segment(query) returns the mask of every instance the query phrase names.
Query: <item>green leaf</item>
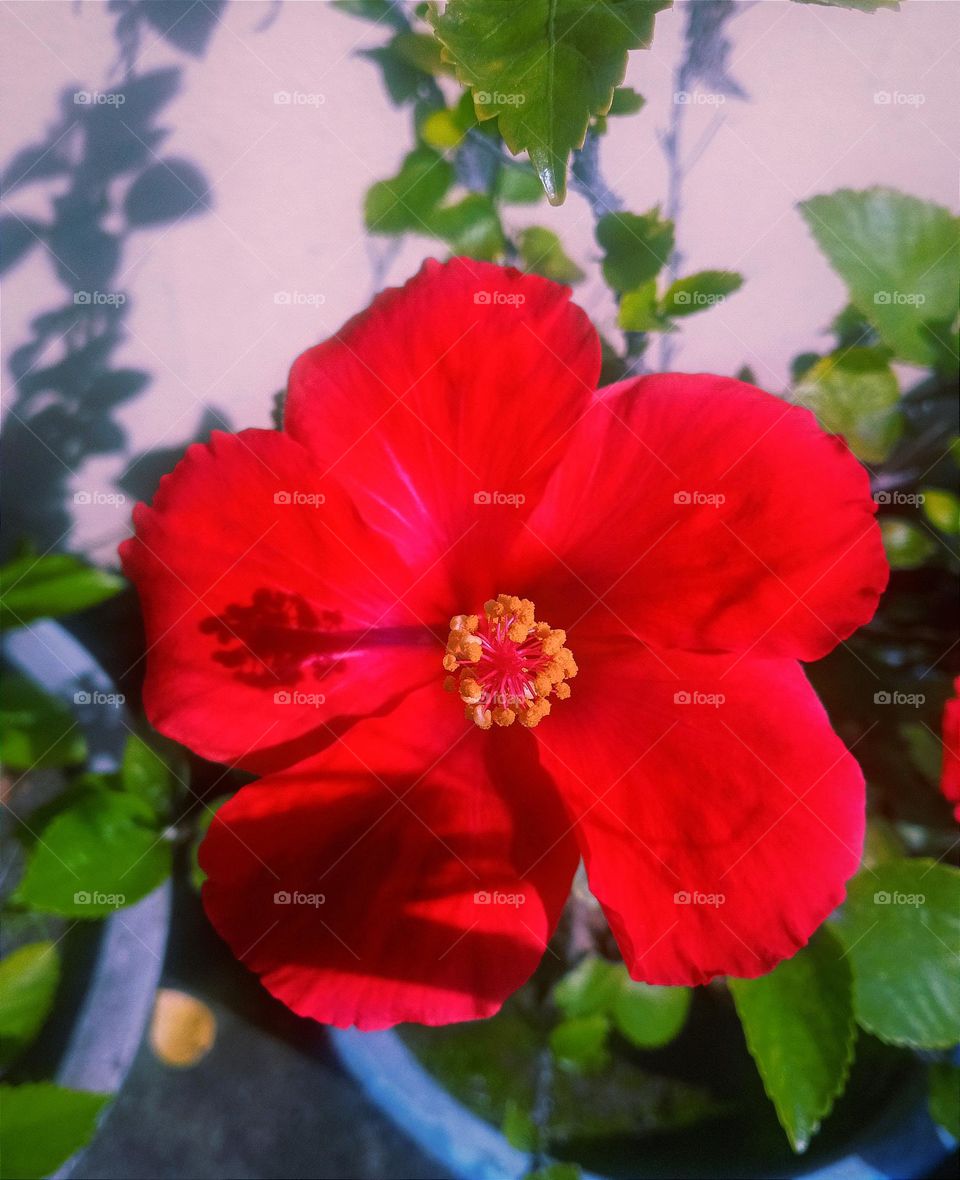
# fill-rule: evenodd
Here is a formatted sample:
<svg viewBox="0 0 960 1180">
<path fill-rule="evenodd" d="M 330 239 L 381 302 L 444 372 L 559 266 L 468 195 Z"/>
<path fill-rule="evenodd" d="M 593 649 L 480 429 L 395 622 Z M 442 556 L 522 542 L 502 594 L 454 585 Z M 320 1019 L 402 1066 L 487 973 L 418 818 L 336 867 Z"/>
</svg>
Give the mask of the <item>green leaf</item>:
<svg viewBox="0 0 960 1180">
<path fill-rule="evenodd" d="M 645 104 L 645 98 L 631 87 L 619 87 L 615 92 L 608 112 L 609 116 L 625 116 L 639 112 Z"/>
<path fill-rule="evenodd" d="M 796 1153 L 804 1151 L 845 1086 L 853 1056 L 856 1033 L 851 992 L 851 972 L 839 940 L 824 927 L 794 957 L 779 964 L 771 973 L 757 979 L 728 979 L 751 1054 L 780 1121 Z"/>
<path fill-rule="evenodd" d="M 224 795 L 215 798 L 204 805 L 203 809 L 198 815 L 194 832 L 191 850 L 191 856 L 190 881 L 193 888 L 199 893 L 206 876 L 199 863 L 199 850 L 203 840 L 217 811 L 231 796 Z"/>
<path fill-rule="evenodd" d="M 921 324 L 920 331 L 930 350 L 932 368 L 938 373 L 955 380 L 960 369 L 960 320 L 938 322 L 928 321 Z"/>
<path fill-rule="evenodd" d="M 505 245 L 500 219 L 490 198 L 480 194 L 471 193 L 455 204 L 433 210 L 427 217 L 426 230 L 445 241 L 453 253 L 483 260 L 494 260 L 502 254 Z"/>
<path fill-rule="evenodd" d="M 5 766 L 16 771 L 38 768 L 66 766 L 81 763 L 86 756 L 86 743 L 67 707 L 48 695 L 29 680 L 15 672 L 4 670 L 0 683 L 0 758 Z"/>
<path fill-rule="evenodd" d="M 567 163 L 572 150 L 582 146 L 590 119 L 609 111 L 615 89 L 624 78 L 628 51 L 650 45 L 656 13 L 669 6 L 671 0 L 526 0 L 521 4 L 504 5 L 500 0 L 450 0 L 443 13 L 433 15 L 435 31 L 444 48 L 444 57 L 455 65 L 458 80 L 472 88 L 479 119 L 499 118 L 499 131 L 512 153 L 527 151 L 552 205 L 565 200 Z"/>
<path fill-rule="evenodd" d="M 932 1063 L 929 1072 L 929 1110 L 934 1121 L 945 1129 L 956 1139 L 960 1139 L 960 1068 L 948 1062 Z"/>
<path fill-rule="evenodd" d="M 502 1126 L 504 1136 L 510 1145 L 520 1151 L 530 1153 L 537 1151 L 539 1146 L 539 1135 L 537 1125 L 530 1112 L 514 1098 L 507 1098 Z"/>
<path fill-rule="evenodd" d="M 526 1174 L 523 1180 L 582 1180 L 583 1173 L 579 1165 L 567 1162 L 554 1162 Z"/>
<path fill-rule="evenodd" d="M 0 961 L 0 1062 L 6 1062 L 33 1041 L 52 1007 L 60 977 L 60 963 L 55 945 L 47 940 L 22 946 Z"/>
<path fill-rule="evenodd" d="M 395 234 L 411 231 L 430 233 L 426 223 L 432 212 L 451 186 L 454 176 L 451 165 L 430 148 L 420 147 L 408 154 L 396 176 L 373 184 L 365 196 L 364 215 L 367 229 L 374 233 Z"/>
<path fill-rule="evenodd" d="M 359 51 L 357 56 L 368 59 L 376 64 L 380 69 L 383 83 L 392 103 L 398 106 L 420 97 L 427 79 L 423 72 L 401 56 L 396 50 L 392 42 L 372 49 Z"/>
<path fill-rule="evenodd" d="M 649 1049 L 661 1047 L 669 1043 L 680 1033 L 686 1020 L 691 998 L 689 989 L 682 987 L 655 986 L 630 979 L 624 967 L 620 979 L 620 986 L 613 1005 L 612 1015 L 616 1028 L 636 1048 Z"/>
<path fill-rule="evenodd" d="M 63 1088 L 51 1083 L 17 1085 L 0 1085 L 0 1106 L 3 1116 L 0 1120 L 0 1154 L 4 1176 L 14 1180 L 37 1180 L 50 1174 L 90 1140 L 96 1128 L 98 1115 L 111 1096 Z"/>
<path fill-rule="evenodd" d="M 661 219 L 659 208 L 655 208 L 642 215 L 624 212 L 606 214 L 597 221 L 596 239 L 604 251 L 602 267 L 605 280 L 612 289 L 618 292 L 632 291 L 656 276 L 668 260 L 674 244 L 674 229 L 672 221 Z"/>
<path fill-rule="evenodd" d="M 878 343 L 875 329 L 856 307 L 849 304 L 831 320 L 830 331 L 836 336 L 837 352 L 849 347 L 875 347 Z"/>
<path fill-rule="evenodd" d="M 127 583 L 119 576 L 90 566 L 69 554 L 50 554 L 40 557 L 28 555 L 14 559 L 0 568 L 0 629 L 24 625 L 37 618 L 62 616 L 93 606 L 116 595 Z"/>
<path fill-rule="evenodd" d="M 575 1072 L 587 1074 L 600 1071 L 609 1061 L 607 1042 L 610 1025 L 606 1016 L 594 1015 L 568 1019 L 555 1026 L 551 1031 L 549 1041 L 551 1050 L 559 1063 L 566 1068 Z"/>
<path fill-rule="evenodd" d="M 529 165 L 509 164 L 502 167 L 498 174 L 495 187 L 496 200 L 510 204 L 536 204 L 543 198 L 544 193 L 538 178 Z"/>
<path fill-rule="evenodd" d="M 175 777 L 160 755 L 137 735 L 132 735 L 128 740 L 124 749 L 121 771 L 121 784 L 122 788 L 146 802 L 156 816 L 165 815 L 169 807 Z"/>
<path fill-rule="evenodd" d="M 406 27 L 406 19 L 401 9 L 391 0 L 333 0 L 333 6 L 352 16 L 388 26 L 392 25 L 397 28 L 402 29 Z"/>
<path fill-rule="evenodd" d="M 523 268 L 526 272 L 538 274 L 559 283 L 575 283 L 585 279 L 585 274 L 565 252 L 560 239 L 555 233 L 543 227 L 533 226 L 520 231 L 517 237 L 517 243 Z"/>
<path fill-rule="evenodd" d="M 431 34 L 406 31 L 398 34 L 390 44 L 400 58 L 424 73 L 433 76 L 451 72 L 449 65 L 442 60 L 440 44 Z"/>
<path fill-rule="evenodd" d="M 881 535 L 889 565 L 894 569 L 915 569 L 920 567 L 936 552 L 937 546 L 935 540 L 921 528 L 909 521 L 898 517 L 885 516 L 880 521 Z"/>
<path fill-rule="evenodd" d="M 92 790 L 82 795 L 44 827 L 30 855 L 24 876 L 15 895 L 15 901 L 41 911 L 79 918 L 94 918 L 103 916 L 146 895 L 170 874 L 171 847 L 157 827 L 152 809 L 141 799 L 112 791 Z"/>
<path fill-rule="evenodd" d="M 892 189 L 874 188 L 864 191 L 842 190 L 832 194 L 814 197 L 799 205 L 813 236 L 847 286 L 852 304 L 877 328 L 881 338 L 900 359 L 928 367 L 938 361 L 938 350 L 925 325 L 946 323 L 955 319 L 960 251 L 957 219 L 945 208 Z"/>
<path fill-rule="evenodd" d="M 864 868 L 873 869 L 878 864 L 893 859 L 903 858 L 904 844 L 895 827 L 887 821 L 879 817 L 870 817 L 867 822 L 862 863 Z M 908 729 L 926 735 L 937 749 L 937 766 L 939 770 L 939 744 L 922 725 L 901 727 L 906 738 Z"/>
<path fill-rule="evenodd" d="M 573 1039 L 582 1019 L 598 1017 L 608 1018 L 624 1037 L 640 1048 L 659 1047 L 674 1039 L 684 1025 L 690 1002 L 689 989 L 648 985 L 631 979 L 624 964 L 611 962 L 593 955 L 585 957 L 555 985 L 551 997 L 566 1017 L 566 1024 L 574 1026 L 568 1035 Z M 584 1038 L 601 1026 L 584 1026 Z"/>
<path fill-rule="evenodd" d="M 898 382 L 883 349 L 848 348 L 822 358 L 804 374 L 794 390 L 795 401 L 813 410 L 825 430 L 843 436 L 854 453 L 866 463 L 879 463 L 888 456 L 903 429 Z"/>
<path fill-rule="evenodd" d="M 661 312 L 658 299 L 655 279 L 651 279 L 636 289 L 623 294 L 620 303 L 617 324 L 626 331 L 643 332 L 664 332 L 673 330 L 671 323 Z"/>
<path fill-rule="evenodd" d="M 477 124 L 472 102 L 466 93 L 458 104 L 450 108 L 445 108 L 431 112 L 424 120 L 420 128 L 420 135 L 428 145 L 438 151 L 446 151 L 458 146 L 472 126 Z M 539 183 L 532 177 L 537 189 L 539 196 Z"/>
<path fill-rule="evenodd" d="M 937 529 L 949 535 L 960 534 L 960 499 L 953 493 L 945 489 L 933 488 L 924 488 L 922 492 L 923 497 L 922 506 L 924 515 Z"/>
<path fill-rule="evenodd" d="M 628 362 L 602 334 L 600 338 L 601 348 L 601 371 L 598 383 L 599 388 L 618 382 L 626 376 L 629 370 Z"/>
<path fill-rule="evenodd" d="M 960 972 L 957 968 L 960 945 L 960 870 L 920 858 L 886 861 L 870 873 L 860 873 L 849 885 L 847 901 L 834 925 L 845 944 L 854 974 L 854 1005 L 858 1023 L 880 1039 L 898 1045 L 926 1048 L 946 1048 L 960 1041 Z"/>
<path fill-rule="evenodd" d="M 552 999 L 568 1019 L 609 1013 L 620 987 L 617 965 L 597 956 L 587 955 L 554 986 L 552 993 Z"/>
<path fill-rule="evenodd" d="M 821 358 L 821 354 L 813 352 L 798 354 L 792 361 L 790 367 L 790 371 L 791 379 L 794 383 L 800 380 Z"/>
<path fill-rule="evenodd" d="M 743 277 L 739 273 L 728 271 L 706 270 L 674 281 L 664 295 L 661 306 L 663 313 L 672 316 L 685 316 L 704 310 L 723 302 L 730 295 L 743 285 Z"/>
</svg>

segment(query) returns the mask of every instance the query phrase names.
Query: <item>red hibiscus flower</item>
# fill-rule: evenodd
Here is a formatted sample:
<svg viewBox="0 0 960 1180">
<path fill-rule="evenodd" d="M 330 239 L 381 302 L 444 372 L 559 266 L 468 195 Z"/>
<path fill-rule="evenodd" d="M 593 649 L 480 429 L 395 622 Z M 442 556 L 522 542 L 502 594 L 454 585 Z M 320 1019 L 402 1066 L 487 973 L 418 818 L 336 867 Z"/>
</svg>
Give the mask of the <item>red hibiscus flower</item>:
<svg viewBox="0 0 960 1180">
<path fill-rule="evenodd" d="M 943 751 L 941 781 L 941 789 L 946 799 L 954 805 L 954 816 L 960 823 L 960 676 L 954 680 L 954 695 L 945 703 L 942 722 L 943 740 Z"/>
<path fill-rule="evenodd" d="M 124 566 L 141 593 L 149 650 L 144 703 L 154 726 L 206 756 L 265 775 L 221 807 L 201 849 L 206 912 L 233 950 L 294 1011 L 341 1026 L 382 1027 L 406 1020 L 434 1024 L 490 1016 L 533 972 L 553 931 L 581 856 L 632 976 L 658 984 L 700 984 L 719 974 L 757 976 L 796 951 L 838 903 L 861 855 L 864 781 L 797 663 L 821 657 L 872 616 L 887 573 L 866 476 L 839 439 L 822 433 L 810 413 L 733 379 L 673 374 L 632 379 L 596 392 L 601 357 L 597 335 L 565 287 L 495 266 L 457 259 L 425 268 L 293 364 L 282 431 L 249 430 L 194 446 L 135 519 L 137 536 L 123 545 Z"/>
</svg>

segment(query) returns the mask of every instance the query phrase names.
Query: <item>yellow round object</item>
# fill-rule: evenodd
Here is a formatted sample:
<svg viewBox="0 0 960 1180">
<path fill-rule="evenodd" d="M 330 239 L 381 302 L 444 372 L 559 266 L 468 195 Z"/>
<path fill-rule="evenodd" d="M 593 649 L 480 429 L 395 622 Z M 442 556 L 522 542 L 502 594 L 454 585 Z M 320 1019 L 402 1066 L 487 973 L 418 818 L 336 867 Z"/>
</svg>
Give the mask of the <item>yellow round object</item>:
<svg viewBox="0 0 960 1180">
<path fill-rule="evenodd" d="M 209 1006 L 187 993 L 174 989 L 160 988 L 157 993 L 149 1033 L 149 1042 L 154 1053 L 164 1064 L 178 1068 L 188 1068 L 197 1064 L 211 1050 L 216 1034 L 216 1019 Z"/>
</svg>

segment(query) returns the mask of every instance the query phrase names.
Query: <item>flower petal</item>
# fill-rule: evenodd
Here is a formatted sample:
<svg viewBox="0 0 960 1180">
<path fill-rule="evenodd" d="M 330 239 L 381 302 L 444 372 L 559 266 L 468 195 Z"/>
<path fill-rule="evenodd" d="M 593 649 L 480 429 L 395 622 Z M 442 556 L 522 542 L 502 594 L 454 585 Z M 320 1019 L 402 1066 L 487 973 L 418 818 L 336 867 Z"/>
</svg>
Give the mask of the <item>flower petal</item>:
<svg viewBox="0 0 960 1180">
<path fill-rule="evenodd" d="M 444 553 L 470 530 L 469 545 L 474 555 L 488 537 L 502 539 L 532 505 L 565 445 L 566 436 L 593 396 L 600 369 L 599 340 L 586 315 L 570 301 L 570 289 L 532 275 L 468 259 L 454 259 L 443 265 L 431 260 L 402 288 L 388 290 L 330 339 L 302 354 L 291 370 L 286 408 L 286 430 L 312 450 L 323 472 L 331 471 L 354 496 L 366 520 L 395 538 L 401 551 L 426 562 Z M 497 495 L 520 502 L 498 504 Z"/>
<path fill-rule="evenodd" d="M 237 955 L 276 997 L 300 1014 L 342 1027 L 382 1028 L 404 1021 L 437 1024 L 488 1017 L 534 972 L 560 913 L 578 860 L 577 847 L 556 790 L 539 767 L 531 734 L 513 728 L 485 734 L 463 720 L 462 711 L 436 687 L 415 692 L 389 716 L 360 722 L 323 755 L 245 788 L 219 810 L 201 849 L 200 863 L 208 875 L 202 894 L 209 917 Z"/>
<path fill-rule="evenodd" d="M 960 676 L 954 680 L 954 695 L 945 703 L 942 722 L 943 746 L 941 781 L 941 789 L 944 796 L 954 807 L 954 816 L 960 823 Z"/>
<path fill-rule="evenodd" d="M 602 598 L 619 621 L 619 628 L 657 646 L 812 659 L 821 657 L 871 617 L 887 580 L 887 568 L 866 473 L 839 438 L 822 432 L 811 413 L 736 380 L 675 374 L 641 378 L 603 391 L 576 430 L 546 494 L 527 523 L 527 534 L 540 540 L 539 568 L 528 567 L 523 587 L 547 616 L 569 628 Z M 549 572 L 560 563 L 567 574 L 561 584 Z"/>
<path fill-rule="evenodd" d="M 371 713 L 412 687 L 435 677 L 441 643 L 402 600 L 414 579 L 387 541 L 364 526 L 335 480 L 319 481 L 313 460 L 306 450 L 279 432 L 252 430 L 235 435 L 213 433 L 209 444 L 192 446 L 174 472 L 163 478 L 152 507 L 138 505 L 134 514 L 137 535 L 120 548 L 125 570 L 139 591 L 146 628 L 147 664 L 143 703 L 154 727 L 206 757 L 258 769 L 298 760 L 328 741 L 330 719 Z"/>
<path fill-rule="evenodd" d="M 552 773 L 574 816 L 592 890 L 602 905 L 632 975 L 651 984 L 703 984 L 719 974 L 755 977 L 798 950 L 844 896 L 844 884 L 859 865 L 864 825 L 864 785 L 858 765 L 831 728 L 825 711 L 795 662 L 656 652 L 619 643 L 602 656 L 588 652 L 561 720 L 559 709 L 535 730 L 544 766 Z"/>
</svg>

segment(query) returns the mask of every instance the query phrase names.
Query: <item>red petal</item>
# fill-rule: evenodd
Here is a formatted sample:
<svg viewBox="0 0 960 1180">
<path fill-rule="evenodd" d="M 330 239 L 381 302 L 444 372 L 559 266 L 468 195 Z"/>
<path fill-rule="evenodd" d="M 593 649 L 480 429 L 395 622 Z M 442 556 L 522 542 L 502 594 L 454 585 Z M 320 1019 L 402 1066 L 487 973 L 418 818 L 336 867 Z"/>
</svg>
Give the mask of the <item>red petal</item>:
<svg viewBox="0 0 960 1180">
<path fill-rule="evenodd" d="M 279 432 L 252 430 L 234 436 L 215 432 L 208 445 L 193 445 L 175 471 L 163 479 L 151 509 L 139 504 L 134 515 L 137 536 L 120 547 L 125 569 L 139 590 L 147 635 L 146 712 L 155 727 L 208 758 L 260 767 L 298 760 L 330 740 L 326 723 L 335 717 L 370 713 L 413 686 L 436 677 L 441 644 L 399 600 L 416 578 L 397 559 L 389 543 L 365 527 L 333 480 L 320 481 L 310 453 Z"/>
<path fill-rule="evenodd" d="M 470 529 L 469 548 L 473 555 L 490 541 L 499 544 L 532 505 L 563 448 L 568 432 L 591 399 L 600 370 L 599 339 L 585 314 L 570 302 L 570 290 L 536 276 L 468 259 L 454 259 L 443 265 L 431 260 L 403 288 L 386 290 L 334 337 L 304 353 L 292 367 L 286 409 L 286 429 L 314 452 L 322 471 L 331 471 L 353 493 L 365 519 L 395 538 L 401 551 L 426 563 L 443 554 Z M 514 504 L 475 503 L 475 496 L 525 497 L 519 511 Z"/>
<path fill-rule="evenodd" d="M 954 804 L 954 816 L 960 823 L 960 676 L 954 682 L 954 696 L 946 702 L 943 715 L 943 755 L 941 785 L 942 791 L 947 800 Z"/>
<path fill-rule="evenodd" d="M 325 754 L 244 789 L 219 810 L 201 849 L 201 864 L 209 876 L 202 893 L 209 917 L 236 954 L 274 995 L 299 1014 L 342 1027 L 381 1028 L 403 1021 L 438 1024 L 489 1017 L 535 970 L 563 906 L 579 855 L 556 790 L 538 766 L 532 735 L 517 728 L 484 733 L 465 722 L 455 702 L 434 687 L 418 691 L 388 717 L 360 722 Z M 279 893 L 324 896 L 319 904 L 275 904 Z"/>
<path fill-rule="evenodd" d="M 859 767 L 833 731 L 819 701 L 795 662 L 655 652 L 624 644 L 582 664 L 561 722 L 559 708 L 535 730 L 544 762 L 571 806 L 593 891 L 602 904 L 632 976 L 654 984 L 703 984 L 718 975 L 757 976 L 795 952 L 843 898 L 845 882 L 858 868 L 864 829 L 864 786 Z"/>
<path fill-rule="evenodd" d="M 574 432 L 562 462 L 527 528 L 541 542 L 540 571 L 530 568 L 523 589 L 551 621 L 568 628 L 603 598 L 625 629 L 658 646 L 735 651 L 809 659 L 820 658 L 872 616 L 888 574 L 866 473 L 839 438 L 822 432 L 811 413 L 737 381 L 711 376 L 666 375 L 643 378 L 605 390 Z M 559 561 L 567 572 L 562 585 L 549 572 Z"/>
</svg>

